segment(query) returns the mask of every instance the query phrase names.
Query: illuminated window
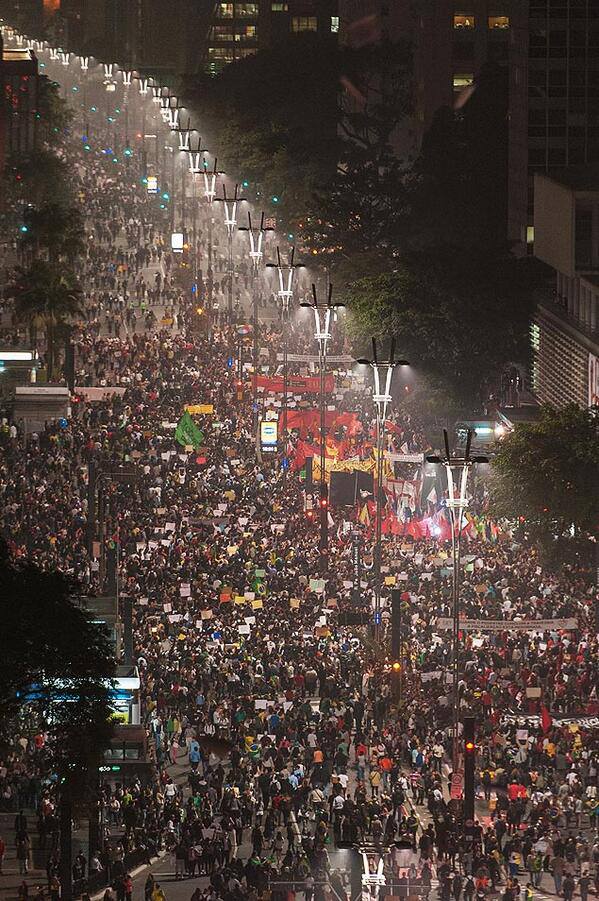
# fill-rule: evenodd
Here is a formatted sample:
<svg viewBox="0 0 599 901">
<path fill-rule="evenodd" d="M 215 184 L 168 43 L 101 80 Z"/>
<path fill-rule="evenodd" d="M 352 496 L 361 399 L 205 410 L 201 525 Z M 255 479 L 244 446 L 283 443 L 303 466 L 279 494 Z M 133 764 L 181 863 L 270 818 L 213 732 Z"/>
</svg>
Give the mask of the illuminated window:
<svg viewBox="0 0 599 901">
<path fill-rule="evenodd" d="M 471 86 L 474 82 L 474 73 L 464 73 L 462 74 L 455 74 L 453 77 L 453 89 L 455 93 L 459 93 L 465 88 Z"/>
<path fill-rule="evenodd" d="M 250 2 L 246 3 L 235 3 L 235 16 L 243 18 L 252 17 L 256 17 L 258 14 L 258 4 L 254 2 Z"/>
<path fill-rule="evenodd" d="M 533 244 L 534 242 L 535 231 L 534 226 L 527 226 L 526 235 L 527 244 Z"/>
<path fill-rule="evenodd" d="M 287 2 L 272 2 L 271 8 L 273 12 L 288 12 L 289 7 Z"/>
<path fill-rule="evenodd" d="M 317 31 L 317 17 L 304 16 L 292 17 L 292 32 L 313 31 Z"/>
<path fill-rule="evenodd" d="M 216 9 L 216 16 L 219 18 L 233 18 L 233 3 L 231 2 L 229 3 L 218 3 Z"/>
<path fill-rule="evenodd" d="M 454 14 L 453 21 L 454 28 L 461 29 L 473 29 L 475 26 L 475 19 L 474 15 L 466 14 Z"/>
<path fill-rule="evenodd" d="M 331 32 L 334 33 L 338 33 L 339 31 L 339 16 L 332 16 L 331 19 Z"/>
<path fill-rule="evenodd" d="M 208 52 L 209 60 L 213 61 L 232 62 L 234 58 L 233 50 L 231 50 L 224 48 L 219 48 L 211 47 Z"/>
<path fill-rule="evenodd" d="M 243 26 L 237 29 L 235 36 L 235 41 L 239 42 L 252 41 L 256 39 L 257 30 L 255 25 L 246 25 L 248 26 Z"/>
<path fill-rule="evenodd" d="M 233 26 L 215 26 L 213 29 L 213 40 L 220 42 L 229 42 L 234 40 Z"/>
<path fill-rule="evenodd" d="M 488 25 L 489 29 L 506 29 L 510 27 L 510 23 L 509 16 L 489 16 L 488 21 Z"/>
</svg>

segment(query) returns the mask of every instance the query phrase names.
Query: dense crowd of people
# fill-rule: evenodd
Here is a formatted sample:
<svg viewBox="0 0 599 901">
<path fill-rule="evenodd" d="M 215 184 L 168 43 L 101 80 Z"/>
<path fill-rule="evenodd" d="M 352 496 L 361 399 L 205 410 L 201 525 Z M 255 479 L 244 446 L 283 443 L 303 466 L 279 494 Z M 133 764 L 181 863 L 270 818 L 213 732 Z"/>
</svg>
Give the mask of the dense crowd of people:
<svg viewBox="0 0 599 901">
<path fill-rule="evenodd" d="M 106 782 L 103 788 L 103 846 L 98 856 L 78 858 L 72 875 L 82 890 L 88 876 L 105 873 L 119 900 L 132 896 L 126 856 L 135 849 L 150 861 L 162 848 L 172 854 L 177 878 L 207 876 L 209 888 L 195 888 L 193 901 L 255 898 L 266 888 L 301 883 L 308 901 L 327 883 L 343 898 L 350 878 L 335 864 L 335 847 L 367 845 L 382 855 L 388 879 L 413 879 L 456 901 L 499 891 L 510 901 L 552 889 L 569 901 L 577 888 L 583 901 L 597 880 L 598 659 L 595 588 L 571 566 L 550 573 L 527 544 L 515 542 L 508 529 L 484 529 L 485 486 L 478 488 L 482 526 L 464 536 L 462 607 L 465 618 L 512 621 L 499 631 L 463 630 L 459 688 L 462 711 L 476 715 L 479 804 L 472 842 L 467 844 L 448 792 L 451 773 L 451 647 L 440 619 L 451 616 L 451 569 L 447 539 L 387 533 L 383 545 L 383 633 L 389 634 L 391 588 L 401 589 L 403 646 L 401 684 L 371 639 L 369 626 L 348 625 L 347 613 L 370 613 L 373 582 L 369 501 L 329 511 L 329 544 L 324 565 L 299 472 L 281 467 L 281 456 L 258 453 L 248 367 L 237 367 L 241 329 L 227 321 L 226 248 L 209 247 L 206 221 L 199 230 L 198 291 L 208 302 L 209 321 L 198 324 L 197 299 L 180 289 L 177 259 L 165 248 L 165 219 L 130 171 L 67 140 L 66 151 L 86 206 L 88 247 L 80 268 L 87 304 L 77 332 L 77 391 L 66 428 L 55 422 L 30 435 L 7 417 L 0 427 L 0 529 L 14 555 L 74 574 L 90 594 L 101 593 L 103 572 L 88 540 L 90 463 L 100 471 L 131 463 L 143 476 L 133 484 L 107 485 L 105 546 L 118 545 L 119 596 L 134 599 L 134 652 L 141 679 L 140 706 L 155 777 Z M 57 893 L 59 834 L 52 783 L 43 767 L 44 735 L 23 733 L 0 761 L 0 806 L 13 813 L 20 872 L 29 870 L 32 809 L 48 860 L 48 891 Z M 333 406 L 353 416 L 331 436 L 347 457 L 372 457 L 373 410 L 369 386 L 362 377 L 337 372 Z M 268 302 L 260 329 L 261 373 L 275 376 L 283 328 L 295 354 L 314 350 L 309 318 L 281 322 Z M 400 404 L 389 414 L 388 451 L 424 452 L 429 437 L 417 414 Z M 410 498 L 407 518 L 444 520 L 443 485 Z M 212 404 L 213 412 L 193 417 L 202 434 L 201 446 L 180 445 L 174 428 L 187 405 Z M 523 620 L 575 618 L 576 628 L 520 628 Z M 235 285 L 240 319 L 251 310 L 250 281 L 242 276 Z M 352 533 L 361 532 L 363 563 L 357 601 Z M 281 394 L 260 391 L 261 415 L 281 412 Z M 348 350 L 343 325 L 339 322 L 333 350 Z M 149 878 L 145 897 L 159 901 L 163 889 Z M 304 410 L 306 397 L 292 388 L 291 408 Z M 293 461 L 300 439 L 293 433 L 284 453 Z M 302 436 L 302 447 L 319 442 L 315 429 Z M 85 388 L 116 388 L 96 397 Z"/>
</svg>

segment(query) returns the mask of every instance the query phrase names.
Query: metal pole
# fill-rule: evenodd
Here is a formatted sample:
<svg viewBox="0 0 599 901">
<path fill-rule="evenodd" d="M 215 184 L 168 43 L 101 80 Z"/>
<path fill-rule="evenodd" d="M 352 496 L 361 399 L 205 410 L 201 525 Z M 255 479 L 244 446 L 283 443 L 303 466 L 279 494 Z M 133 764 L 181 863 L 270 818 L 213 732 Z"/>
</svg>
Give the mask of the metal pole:
<svg viewBox="0 0 599 901">
<path fill-rule="evenodd" d="M 99 530 L 100 552 L 100 564 L 99 573 L 100 591 L 104 591 L 104 583 L 106 575 L 105 535 L 105 484 L 104 480 L 98 480 L 98 510 Z"/>
<path fill-rule="evenodd" d="M 459 768 L 458 726 L 459 720 L 459 692 L 458 688 L 459 668 L 459 575 L 461 542 L 460 538 L 461 528 L 461 511 L 458 507 L 458 516 L 460 521 L 457 525 L 457 535 L 456 531 L 456 513 L 455 508 L 451 507 L 452 545 L 453 569 L 452 592 L 452 715 L 452 759 L 453 771 L 457 772 Z"/>
<path fill-rule="evenodd" d="M 186 166 L 182 163 L 181 170 L 181 189 L 182 193 L 181 200 L 181 232 L 185 233 L 186 202 Z"/>
<path fill-rule="evenodd" d="M 377 454 L 376 501 L 375 542 L 375 557 L 374 561 L 375 567 L 375 627 L 374 632 L 376 641 L 380 643 L 382 630 L 381 625 L 381 558 L 382 550 L 381 546 L 382 534 L 382 507 L 381 503 L 382 487 L 382 470 L 384 423 L 382 419 L 382 413 L 377 404 L 376 430 Z"/>
<path fill-rule="evenodd" d="M 259 336 L 258 331 L 259 327 L 258 306 L 257 275 L 257 261 L 252 263 L 251 277 L 253 304 L 253 389 L 252 394 L 254 435 L 257 435 L 258 423 L 258 402 L 257 387 L 259 350 Z"/>
<path fill-rule="evenodd" d="M 229 270 L 228 289 L 228 317 L 230 325 L 233 321 L 233 240 L 232 229 L 228 227 L 228 266 Z"/>
<path fill-rule="evenodd" d="M 286 481 L 287 470 L 286 459 L 287 412 L 288 369 L 288 317 L 284 308 L 282 321 L 283 327 L 284 342 L 283 353 L 284 357 L 283 364 L 283 390 L 282 443 L 283 455 L 282 459 L 283 467 L 283 480 Z"/>
<path fill-rule="evenodd" d="M 326 567 L 328 539 L 328 511 L 326 502 L 326 438 L 325 434 L 326 428 L 325 393 L 326 351 L 326 339 L 319 341 L 320 397 L 320 522 L 320 540 L 321 562 L 324 571 Z"/>
<path fill-rule="evenodd" d="M 87 537 L 88 553 L 91 558 L 93 545 L 96 535 L 96 499 L 97 475 L 96 464 L 93 460 L 88 463 L 88 488 Z"/>
</svg>

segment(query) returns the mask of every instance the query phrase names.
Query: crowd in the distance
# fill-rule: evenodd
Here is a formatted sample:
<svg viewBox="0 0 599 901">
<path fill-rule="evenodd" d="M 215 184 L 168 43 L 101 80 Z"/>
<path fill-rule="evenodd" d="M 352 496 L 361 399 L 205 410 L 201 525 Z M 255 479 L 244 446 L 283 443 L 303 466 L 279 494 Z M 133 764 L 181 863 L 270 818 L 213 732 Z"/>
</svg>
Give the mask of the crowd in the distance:
<svg viewBox="0 0 599 901">
<path fill-rule="evenodd" d="M 326 565 L 318 548 L 317 525 L 305 512 L 305 493 L 298 473 L 281 469 L 280 455 L 258 455 L 249 378 L 239 392 L 237 367 L 227 365 L 239 342 L 238 329 L 225 323 L 226 287 L 222 249 L 214 248 L 213 271 L 207 265 L 207 233 L 200 232 L 200 287 L 219 304 L 209 334 L 198 330 L 194 302 L 177 287 L 175 258 L 164 248 L 164 222 L 128 168 L 117 169 L 105 157 L 87 155 L 71 140 L 66 146 L 85 201 L 90 242 L 81 270 L 87 310 L 77 338 L 77 385 L 125 389 L 101 401 L 75 396 L 66 429 L 54 423 L 29 436 L 6 421 L 0 429 L 0 527 L 14 554 L 74 573 L 91 594 L 100 591 L 100 567 L 87 542 L 89 463 L 105 469 L 130 462 L 144 475 L 136 484 L 108 486 L 107 541 L 119 544 L 119 595 L 133 597 L 135 658 L 141 677 L 141 711 L 158 767 L 149 784 L 131 778 L 104 785 L 104 846 L 98 857 L 78 862 L 77 880 L 103 870 L 122 899 L 130 890 L 125 855 L 138 848 L 150 859 L 163 847 L 172 853 L 177 876 L 208 876 L 210 888 L 193 893 L 217 901 L 255 898 L 267 885 L 300 880 L 309 899 L 326 881 L 343 893 L 349 877 L 335 866 L 334 848 L 366 842 L 384 849 L 403 839 L 414 848 L 409 862 L 391 853 L 385 858 L 387 874 L 438 883 L 441 898 L 470 899 L 499 887 L 508 901 L 551 885 L 568 900 L 576 887 L 583 901 L 597 874 L 598 683 L 596 591 L 573 567 L 549 573 L 528 545 L 515 543 L 507 530 L 464 537 L 462 608 L 467 619 L 577 619 L 576 630 L 464 632 L 460 691 L 462 710 L 477 715 L 479 804 L 473 844 L 465 844 L 447 793 L 451 754 L 450 643 L 437 619 L 451 615 L 451 572 L 448 541 L 386 536 L 383 551 L 383 632 L 389 634 L 391 587 L 401 587 L 403 644 L 401 685 L 364 626 L 344 625 L 344 613 L 371 612 L 373 535 L 363 506 L 331 509 Z M 43 767 L 43 737 L 23 734 L 0 763 L 0 802 L 6 810 L 35 809 L 48 856 L 48 886 L 56 891 L 58 843 L 52 784 Z M 368 384 L 339 377 L 331 405 L 357 415 L 362 429 L 351 436 L 342 425 L 336 438 L 365 455 L 374 420 Z M 390 415 L 389 450 L 424 451 L 425 430 L 416 413 L 399 406 Z M 212 404 L 215 412 L 194 418 L 204 437 L 193 452 L 177 443 L 173 431 L 187 404 Z M 282 322 L 269 317 L 260 330 L 264 374 L 275 374 Z M 351 531 L 363 534 L 361 601 L 355 601 Z M 305 352 L 313 341 L 305 319 L 288 326 L 290 350 Z M 417 498 L 409 515 L 444 515 L 441 486 L 437 502 Z M 261 397 L 261 408 L 277 410 L 277 397 Z M 239 303 L 248 310 L 246 284 L 240 279 Z M 588 718 L 562 725 L 560 713 Z M 147 894 L 159 900 L 159 888 L 148 882 Z M 541 719 L 541 701 L 553 720 Z"/>
</svg>

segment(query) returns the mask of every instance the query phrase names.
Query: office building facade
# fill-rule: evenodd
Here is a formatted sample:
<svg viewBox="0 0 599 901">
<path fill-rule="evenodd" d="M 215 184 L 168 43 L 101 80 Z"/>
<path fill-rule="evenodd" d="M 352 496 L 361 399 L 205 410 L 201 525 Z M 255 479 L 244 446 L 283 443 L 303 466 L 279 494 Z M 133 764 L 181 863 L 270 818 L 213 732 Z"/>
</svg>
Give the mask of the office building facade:
<svg viewBox="0 0 599 901">
<path fill-rule="evenodd" d="M 539 400 L 559 407 L 571 402 L 583 406 L 599 404 L 599 165 L 591 167 L 573 167 L 550 176 L 537 173 L 534 178 L 535 204 L 534 212 L 535 256 L 553 268 L 555 275 L 555 288 L 552 301 L 540 303 L 532 328 L 533 362 L 533 388 Z"/>
<path fill-rule="evenodd" d="M 514 62 L 510 72 L 510 145 L 508 235 L 511 240 L 523 244 L 534 241 L 534 173 L 546 173 L 572 166 L 591 165 L 599 161 L 599 7 L 596 0 L 521 0 L 514 12 Z"/>
</svg>

